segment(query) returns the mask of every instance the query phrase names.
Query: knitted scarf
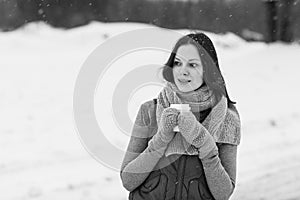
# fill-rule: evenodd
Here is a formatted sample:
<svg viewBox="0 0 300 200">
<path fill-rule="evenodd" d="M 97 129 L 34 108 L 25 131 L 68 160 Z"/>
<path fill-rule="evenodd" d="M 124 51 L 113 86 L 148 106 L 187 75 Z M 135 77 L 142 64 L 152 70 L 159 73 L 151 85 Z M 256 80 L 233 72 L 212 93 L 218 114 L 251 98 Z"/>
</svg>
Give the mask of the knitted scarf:
<svg viewBox="0 0 300 200">
<path fill-rule="evenodd" d="M 168 107 L 172 104 L 189 104 L 193 113 L 196 117 L 199 122 L 199 115 L 201 111 L 211 108 L 211 112 L 209 114 L 201 124 L 208 130 L 208 132 L 212 135 L 216 142 L 222 143 L 226 143 L 238 145 L 240 142 L 240 122 L 238 112 L 234 109 L 229 109 L 227 106 L 227 98 L 223 96 L 219 102 L 216 102 L 216 98 L 212 91 L 208 88 L 207 84 L 202 86 L 196 90 L 189 92 L 181 92 L 174 83 L 167 82 L 166 86 L 162 90 L 159 94 L 158 97 L 156 113 L 157 122 L 161 121 L 160 120 L 161 114 L 164 109 Z M 176 133 L 174 137 L 169 144 L 165 152 L 165 155 L 168 156 L 172 154 L 180 154 L 197 155 L 198 151 L 196 147 L 188 143 L 180 133 Z"/>
</svg>

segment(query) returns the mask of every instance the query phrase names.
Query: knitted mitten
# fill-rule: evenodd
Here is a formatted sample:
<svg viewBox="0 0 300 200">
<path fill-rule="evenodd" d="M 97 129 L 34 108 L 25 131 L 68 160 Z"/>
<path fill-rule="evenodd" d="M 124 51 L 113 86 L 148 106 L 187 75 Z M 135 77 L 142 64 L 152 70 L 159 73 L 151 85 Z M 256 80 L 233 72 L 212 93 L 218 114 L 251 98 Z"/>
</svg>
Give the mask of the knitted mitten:
<svg viewBox="0 0 300 200">
<path fill-rule="evenodd" d="M 177 109 L 168 107 L 163 110 L 161 116 L 160 120 L 158 124 L 158 131 L 152 138 L 149 142 L 148 145 L 152 150 L 155 150 L 159 152 L 159 154 L 163 155 L 165 150 L 166 150 L 168 144 L 173 138 L 175 133 L 173 132 L 174 127 L 178 125 L 178 116 L 180 112 Z"/>
<path fill-rule="evenodd" d="M 178 127 L 180 131 L 180 132 L 187 142 L 193 145 L 197 148 L 198 148 L 199 154 L 199 158 L 202 159 L 209 154 L 213 150 L 217 152 L 217 147 L 214 139 L 208 131 L 202 124 L 198 122 L 196 118 L 192 112 L 184 112 L 179 115 L 178 120 Z"/>
</svg>

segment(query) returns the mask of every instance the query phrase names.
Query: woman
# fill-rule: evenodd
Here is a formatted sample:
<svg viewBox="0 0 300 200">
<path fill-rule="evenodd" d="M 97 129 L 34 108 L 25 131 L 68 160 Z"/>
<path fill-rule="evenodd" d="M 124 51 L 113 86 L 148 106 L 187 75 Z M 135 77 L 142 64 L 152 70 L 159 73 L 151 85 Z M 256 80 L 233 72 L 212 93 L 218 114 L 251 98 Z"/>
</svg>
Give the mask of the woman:
<svg viewBox="0 0 300 200">
<path fill-rule="evenodd" d="M 236 165 L 237 147 L 240 142 L 240 121 L 238 113 L 226 90 L 225 83 L 220 71 L 216 52 L 211 40 L 203 33 L 187 34 L 178 40 L 163 70 L 163 76 L 166 81 L 166 85 L 158 95 L 157 101 L 149 101 L 141 105 L 132 131 L 132 135 L 122 164 L 120 173 L 123 185 L 130 193 L 128 198 L 133 200 L 148 199 L 158 200 L 163 199 L 171 200 L 194 199 L 200 200 L 205 199 L 215 199 L 219 200 L 229 199 L 233 192 L 236 182 Z M 181 112 L 174 108 L 170 108 L 170 104 L 182 104 L 189 104 L 191 111 L 187 112 Z M 178 125 L 179 132 L 172 131 Z"/>
</svg>

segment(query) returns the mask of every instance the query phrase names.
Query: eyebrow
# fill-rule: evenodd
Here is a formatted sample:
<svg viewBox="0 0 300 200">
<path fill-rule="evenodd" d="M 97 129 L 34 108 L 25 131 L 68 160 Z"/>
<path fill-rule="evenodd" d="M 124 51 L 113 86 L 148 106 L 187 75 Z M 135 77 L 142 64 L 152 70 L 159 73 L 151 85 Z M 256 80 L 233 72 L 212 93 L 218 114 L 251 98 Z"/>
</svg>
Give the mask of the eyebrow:
<svg viewBox="0 0 300 200">
<path fill-rule="evenodd" d="M 193 60 L 200 61 L 199 59 L 195 58 L 191 59 L 189 60 L 191 61 Z M 180 58 L 176 57 L 175 58 L 175 59 L 180 60 Z"/>
</svg>

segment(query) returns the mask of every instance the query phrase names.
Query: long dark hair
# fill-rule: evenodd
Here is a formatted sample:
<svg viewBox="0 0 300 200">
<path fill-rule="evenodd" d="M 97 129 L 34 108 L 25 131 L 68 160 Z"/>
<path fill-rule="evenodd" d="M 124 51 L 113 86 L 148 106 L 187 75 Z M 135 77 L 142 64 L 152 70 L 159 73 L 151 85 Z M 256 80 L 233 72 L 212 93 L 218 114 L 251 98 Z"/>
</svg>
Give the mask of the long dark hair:
<svg viewBox="0 0 300 200">
<path fill-rule="evenodd" d="M 170 56 L 169 57 L 167 62 L 163 68 L 162 74 L 164 79 L 169 82 L 175 83 L 173 73 L 173 67 L 174 61 L 178 48 L 183 45 L 190 44 L 195 45 L 199 53 L 203 67 L 203 76 L 204 82 L 213 92 L 216 96 L 219 101 L 222 95 L 226 96 L 228 102 L 228 106 L 237 103 L 230 99 L 225 85 L 225 82 L 220 70 L 216 51 L 212 42 L 208 36 L 201 32 L 199 33 L 192 33 L 184 36 L 179 39 L 175 45 Z"/>
</svg>

